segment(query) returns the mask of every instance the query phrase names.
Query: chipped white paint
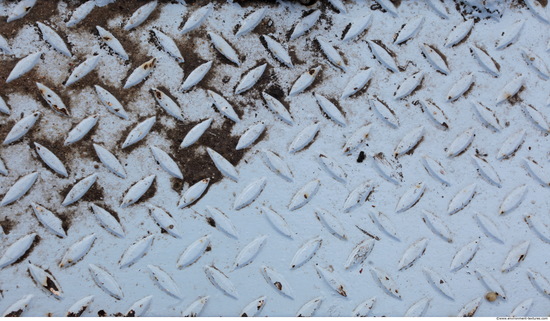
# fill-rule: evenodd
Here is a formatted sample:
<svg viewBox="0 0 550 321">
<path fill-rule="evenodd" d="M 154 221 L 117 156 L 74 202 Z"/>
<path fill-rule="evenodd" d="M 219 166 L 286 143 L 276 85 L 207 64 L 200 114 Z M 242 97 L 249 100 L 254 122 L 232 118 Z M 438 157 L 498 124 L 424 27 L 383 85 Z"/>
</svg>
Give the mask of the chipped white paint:
<svg viewBox="0 0 550 321">
<path fill-rule="evenodd" d="M 152 58 L 142 64 L 133 71 L 128 77 L 124 86 L 124 89 L 127 89 L 136 85 L 143 81 L 147 77 L 151 74 L 156 65 L 157 58 Z"/>
<path fill-rule="evenodd" d="M 152 88 L 153 95 L 158 104 L 170 115 L 183 122 L 184 118 L 183 113 L 177 103 L 168 95 L 162 91 L 155 88 Z"/>
<path fill-rule="evenodd" d="M 34 6 L 35 5 L 37 0 L 23 0 L 19 2 L 12 8 L 12 9 L 8 16 L 7 21 L 8 23 L 22 18 L 26 15 L 27 15 Z"/>
<path fill-rule="evenodd" d="M 95 89 L 96 93 L 100 101 L 109 111 L 123 119 L 128 119 L 128 115 L 124 108 L 114 95 L 113 95 L 105 89 L 97 85 L 96 84 Z"/>
<path fill-rule="evenodd" d="M 124 60 L 128 60 L 129 58 L 128 54 L 127 54 L 119 40 L 110 32 L 107 30 L 99 26 L 96 26 L 96 30 L 97 30 L 101 41 L 102 41 L 112 50 Z"/>
</svg>

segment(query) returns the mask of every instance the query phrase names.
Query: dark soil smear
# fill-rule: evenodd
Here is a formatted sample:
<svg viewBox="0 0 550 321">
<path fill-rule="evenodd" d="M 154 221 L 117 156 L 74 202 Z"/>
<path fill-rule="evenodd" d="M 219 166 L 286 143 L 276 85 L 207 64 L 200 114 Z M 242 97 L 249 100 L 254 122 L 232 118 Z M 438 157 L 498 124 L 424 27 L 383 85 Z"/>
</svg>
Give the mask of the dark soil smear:
<svg viewBox="0 0 550 321">
<path fill-rule="evenodd" d="M 3 231 L 6 235 L 10 233 L 10 232 L 16 225 L 15 221 L 8 219 L 10 218 L 5 217 L 4 219 L 0 221 L 0 225 Z"/>
<path fill-rule="evenodd" d="M 36 159 L 40 159 L 36 153 L 34 142 L 41 144 L 55 154 L 66 167 L 70 178 L 72 174 L 69 167 L 73 160 L 94 159 L 95 152 L 93 146 L 93 139 L 97 125 L 96 125 L 79 141 L 64 147 L 64 136 L 61 140 L 59 137 L 52 137 L 41 134 L 41 132 L 35 132 L 31 130 L 27 135 L 22 138 L 28 145 Z M 40 160 L 45 168 L 58 175 L 45 164 Z M 72 128 L 77 125 L 80 120 L 75 119 Z"/>
<path fill-rule="evenodd" d="M 0 123 L 0 142 L 3 142 L 8 134 L 16 123 L 16 121 L 12 120 L 7 120 L 7 119 Z M 24 137 L 10 144 L 10 145 L 18 142 L 26 136 L 22 136 Z M 36 126 L 40 120 L 40 117 L 35 125 Z M 26 114 L 23 116 L 27 116 L 31 114 L 29 113 L 30 114 Z M 33 130 L 31 127 L 31 131 Z M 19 118 L 18 121 L 20 120 Z"/>
<path fill-rule="evenodd" d="M 67 206 L 68 207 L 75 206 L 79 204 L 79 202 L 89 202 L 98 203 L 104 201 L 104 191 L 97 181 L 96 181 L 84 195 L 81 199 Z M 60 193 L 61 197 L 64 199 L 75 185 L 84 179 L 90 176 L 86 175 L 72 184 L 67 185 Z M 72 216 L 69 218 L 72 220 Z"/>
<path fill-rule="evenodd" d="M 36 235 L 33 242 L 27 251 L 17 260 L 11 265 L 15 265 L 22 262 L 31 254 L 34 249 L 39 243 L 41 239 L 40 240 L 40 236 Z"/>
<path fill-rule="evenodd" d="M 463 97 L 467 98 L 472 91 L 475 87 L 475 82 L 472 82 L 472 83 L 468 88 L 462 95 Z M 456 99 L 456 100 L 460 99 L 460 97 Z"/>
<path fill-rule="evenodd" d="M 336 99 L 332 98 L 324 97 L 327 99 L 331 102 L 344 117 L 345 119 L 346 114 L 344 110 L 342 108 L 339 103 Z M 329 116 L 322 108 L 318 102 L 317 103 L 317 104 L 322 114 L 326 119 L 336 122 L 336 121 Z"/>
<path fill-rule="evenodd" d="M 176 38 L 176 42 L 179 48 L 187 48 L 181 53 L 185 61 L 182 66 L 182 68 L 184 71 L 184 82 L 190 74 L 198 67 L 203 64 L 208 62 L 200 56 L 194 51 L 195 45 L 192 41 L 185 42 L 180 44 Z M 186 91 L 189 92 L 196 88 L 209 83 L 215 73 L 216 67 L 216 63 L 213 63 L 210 69 L 203 78 L 200 82 L 193 87 Z"/>
<path fill-rule="evenodd" d="M 460 45 L 466 42 L 470 36 L 473 30 L 473 27 L 462 40 L 455 44 L 450 47 L 455 47 Z"/>
<path fill-rule="evenodd" d="M 270 64 L 267 64 L 265 71 L 255 85 L 251 88 L 239 94 L 240 95 L 245 96 L 249 99 L 256 101 L 258 100 L 262 100 L 262 92 L 267 91 L 271 88 L 273 84 L 279 83 L 276 71 L 277 68 L 272 67 Z M 243 77 L 249 72 L 253 69 L 267 62 L 265 59 L 260 59 L 255 66 L 251 68 L 247 71 L 243 73 Z M 256 104 L 251 104 L 249 108 L 255 108 Z"/>
<path fill-rule="evenodd" d="M 83 306 L 80 310 L 76 312 L 77 313 L 71 312 L 67 313 L 66 317 L 80 317 L 83 313 L 86 310 L 87 306 Z"/>
<path fill-rule="evenodd" d="M 35 132 L 31 132 L 22 138 L 28 145 L 35 159 L 39 160 L 42 164 L 45 169 L 50 170 L 53 174 L 61 176 L 56 172 L 49 167 L 41 158 L 36 151 L 36 147 L 35 142 L 43 146 L 54 153 L 59 159 L 67 168 L 67 157 L 66 153 L 73 153 L 64 150 L 63 142 L 60 140 L 47 140 L 40 136 Z M 69 173 L 68 168 L 67 171 Z"/>
<path fill-rule="evenodd" d="M 19 59 L 11 59 L 7 61 L 1 61 L 2 67 L 0 70 L 0 87 L 2 88 L 2 92 L 5 97 L 11 93 L 17 92 L 26 94 L 46 104 L 42 98 L 36 85 L 36 82 L 40 82 L 54 91 L 59 94 L 59 90 L 54 89 L 47 84 L 48 80 L 37 74 L 36 71 L 38 64 L 40 64 L 43 57 L 39 61 L 35 67 L 28 72 L 16 79 L 8 83 L 6 81 L 9 75 L 17 63 L 26 56 Z M 63 100 L 65 102 L 62 96 L 60 96 Z"/>
<path fill-rule="evenodd" d="M 418 142 L 417 144 L 412 147 L 409 151 L 404 154 L 406 155 L 413 155 L 417 147 L 424 141 L 424 137 L 422 137 Z M 397 156 L 396 158 L 398 158 Z"/>
<path fill-rule="evenodd" d="M 351 27 L 352 25 L 352 23 L 350 23 L 345 26 L 345 27 L 342 31 L 342 32 L 340 36 L 340 40 L 343 40 L 345 36 Z"/>
<path fill-rule="evenodd" d="M 20 317 L 22 315 L 23 311 L 24 310 L 20 309 L 16 311 L 13 311 L 9 313 L 6 314 L 5 317 Z"/>
<path fill-rule="evenodd" d="M 448 63 L 446 55 L 445 55 L 434 45 L 428 45 L 431 49 L 435 51 L 443 60 L 446 66 L 448 67 Z"/>
<path fill-rule="evenodd" d="M 134 12 L 142 6 L 150 2 L 147 0 L 135 0 L 133 1 L 117 1 L 102 7 L 96 6 L 84 19 L 71 29 L 77 30 L 88 31 L 95 30 L 95 26 L 99 25 L 105 28 L 108 20 L 114 18 L 114 14 L 123 16 L 124 18 L 120 27 L 122 29 Z M 158 6 L 151 14 L 144 23 L 145 24 L 150 21 L 154 20 L 159 17 L 160 10 L 160 6 Z M 78 7 L 83 4 L 83 1 L 74 1 L 68 6 L 67 10 L 72 13 Z M 108 27 L 107 30 L 112 32 Z M 67 18 L 70 19 L 71 15 Z M 118 36 L 114 34 L 116 38 Z"/>
<path fill-rule="evenodd" d="M 397 9 L 401 4 L 402 0 L 390 0 L 394 5 Z"/>
<path fill-rule="evenodd" d="M 323 77 L 324 71 L 322 67 L 324 66 L 318 64 L 310 68 L 308 72 L 312 76 L 314 72 L 314 68 L 319 67 L 321 67 L 319 71 L 315 77 L 313 81 L 308 87 L 304 89 L 301 93 L 313 93 L 323 81 Z M 291 86 L 288 90 L 289 93 L 296 80 L 301 76 L 300 74 L 293 82 Z"/>
<path fill-rule="evenodd" d="M 210 36 L 206 38 L 211 42 L 210 47 L 211 45 L 213 51 L 216 52 L 217 60 L 222 62 L 222 63 L 234 66 L 237 66 L 234 62 L 230 60 L 217 49 L 212 42 Z M 246 59 L 246 56 L 235 49 L 233 48 L 237 54 L 238 60 L 242 66 Z M 229 44 L 230 44 L 225 37 L 218 33 L 216 33 L 217 35 L 223 39 Z"/>
<path fill-rule="evenodd" d="M 508 100 L 510 104 L 515 105 L 520 103 L 524 101 L 523 100 L 520 96 L 520 95 L 525 89 L 525 87 L 523 85 L 518 92 L 512 96 L 508 97 L 507 100 Z"/>
<path fill-rule="evenodd" d="M 266 35 L 270 35 L 275 33 L 276 29 L 273 21 L 269 17 L 265 17 L 251 32 L 252 33 L 259 35 L 257 36 Z M 240 24 L 239 27 L 240 29 Z"/>
<path fill-rule="evenodd" d="M 396 40 L 398 38 L 400 33 L 401 33 L 403 29 L 406 25 L 407 24 L 402 24 L 398 32 L 394 34 L 393 39 L 392 37 L 394 44 Z M 407 40 L 399 44 L 396 45 L 400 46 L 405 44 L 410 40 L 412 39 L 407 39 Z"/>
<path fill-rule="evenodd" d="M 156 178 L 148 189 L 140 198 L 136 203 L 132 204 L 132 205 L 144 202 L 150 199 L 156 194 L 157 189 L 156 182 Z"/>
<path fill-rule="evenodd" d="M 278 100 L 285 105 L 285 103 L 284 99 L 286 96 L 283 89 L 278 85 L 276 84 L 270 84 L 270 86 L 264 90 L 265 92 Z M 286 106 L 285 106 L 288 111 L 290 109 Z"/>
<path fill-rule="evenodd" d="M 108 205 L 103 202 L 94 202 L 95 204 L 96 205 L 104 209 L 105 210 L 115 218 L 118 223 L 121 223 L 120 218 L 118 215 L 119 214 Z M 93 211 L 90 206 L 90 210 L 93 214 Z"/>
<path fill-rule="evenodd" d="M 371 40 L 375 43 L 384 49 L 392 58 L 396 59 L 397 57 L 397 56 L 394 51 L 390 50 L 381 40 Z M 382 64 L 383 63 L 374 56 L 374 52 L 371 47 L 371 51 L 373 54 L 374 59 L 377 61 L 385 68 L 389 71 L 393 73 L 394 72 Z M 402 69 L 400 68 L 402 67 L 398 66 L 399 69 Z M 396 63 L 397 65 L 397 60 Z"/>
<path fill-rule="evenodd" d="M 258 5 L 278 5 L 279 1 L 273 0 L 234 0 L 233 2 L 238 4 L 244 7 L 249 7 L 247 6 L 255 7 Z M 285 0 L 282 2 L 287 2 L 301 4 L 307 6 L 313 5 L 318 1 L 314 0 Z M 190 4 L 193 3 L 197 2 L 197 0 L 186 0 L 186 3 Z M 226 3 L 226 1 L 222 0 L 215 0 L 212 2 L 217 2 Z"/>
<path fill-rule="evenodd" d="M 128 54 L 129 60 L 124 63 L 129 64 L 131 61 L 138 65 L 132 67 L 136 67 L 151 58 L 145 55 L 139 49 L 142 47 L 140 43 L 130 40 L 123 28 L 130 16 L 138 9 L 150 1 L 144 0 L 136 0 L 134 1 L 118 1 L 107 5 L 103 7 L 96 6 L 84 19 L 75 26 L 71 27 L 70 30 L 75 33 L 82 32 L 82 33 L 98 35 L 96 26 L 100 26 L 112 33 L 115 38 L 119 41 Z M 117 15 L 124 17 L 120 28 L 109 28 L 106 22 Z M 151 14 L 143 24 L 145 24 L 159 17 L 160 11 L 160 5 Z M 68 6 L 67 11 L 72 12 L 84 2 L 82 1 L 74 1 Z M 118 56 L 108 48 L 104 43 L 100 41 L 101 47 L 109 51 L 113 56 Z M 70 86 L 79 84 L 80 81 Z"/>
<path fill-rule="evenodd" d="M 214 219 L 211 217 L 206 217 L 206 220 L 209 225 L 215 228 L 216 227 L 216 223 Z"/>
<path fill-rule="evenodd" d="M 120 84 L 120 87 L 114 87 L 107 85 L 103 81 L 92 85 L 98 85 L 109 92 L 120 102 L 124 109 L 129 115 L 129 119 L 132 120 L 131 114 L 132 115 L 132 108 L 129 108 L 129 103 L 132 99 L 132 97 L 137 97 L 140 90 L 140 86 L 139 85 L 126 89 L 122 88 L 123 84 Z M 98 97 L 97 99 L 97 103 L 100 107 L 104 108 L 104 111 L 107 111 L 107 109 L 101 102 Z M 94 87 L 93 91 L 96 96 L 97 97 L 97 93 Z M 120 120 L 123 119 L 118 116 Z"/>
<path fill-rule="evenodd" d="M 124 154 L 130 154 L 132 151 L 146 143 L 145 142 L 148 135 L 151 135 L 152 132 L 158 132 L 162 126 L 159 120 L 158 115 L 154 124 L 149 132 L 145 137 L 131 145 L 126 147 L 122 150 L 122 146 L 129 134 L 134 128 L 147 119 L 154 116 L 141 116 L 135 123 L 130 125 L 122 131 L 119 140 L 116 144 L 117 147 L 120 146 L 120 151 Z M 124 164 L 125 166 L 128 164 Z"/>
<path fill-rule="evenodd" d="M 5 22 L 6 17 L 2 17 L 2 22 L 0 25 L 0 32 L 5 38 L 10 39 L 16 35 L 22 27 L 28 24 L 31 25 L 36 21 L 44 22 L 49 20 L 54 15 L 58 14 L 57 7 L 58 1 L 37 1 L 33 8 L 32 7 L 25 16 L 21 18 L 8 23 Z"/>
<path fill-rule="evenodd" d="M 268 54 L 278 63 L 279 67 L 288 68 L 289 68 L 287 65 L 282 62 L 269 50 L 266 42 L 264 38 L 260 36 L 260 41 L 262 45 L 265 49 Z M 292 63 L 294 66 L 299 65 L 301 65 L 303 62 L 297 58 L 295 51 L 292 46 L 286 45 L 287 47 L 283 46 L 283 48 L 286 48 L 289 55 Z M 272 39 L 280 43 L 282 43 L 276 37 L 270 36 Z"/>
<path fill-rule="evenodd" d="M 269 87 L 266 87 L 265 92 L 271 96 L 277 99 L 284 106 L 286 110 L 290 112 L 290 108 L 286 102 L 284 100 L 286 96 L 283 89 L 278 85 L 275 83 L 268 83 Z M 261 100 L 265 103 L 265 108 L 269 110 L 278 120 L 279 116 L 275 114 L 272 110 L 268 108 L 267 104 L 263 98 Z"/>
<path fill-rule="evenodd" d="M 178 124 L 175 128 L 169 129 L 164 129 L 164 137 L 173 141 L 170 150 L 170 154 L 178 165 L 184 174 L 184 181 L 192 185 L 205 178 L 211 178 L 210 184 L 216 183 L 224 177 L 214 164 L 207 152 L 201 149 L 208 147 L 214 150 L 220 154 L 232 164 L 236 166 L 245 154 L 244 150 L 235 150 L 239 137 L 230 135 L 234 123 L 226 120 L 220 128 L 208 128 L 199 140 L 192 145 L 183 149 L 179 147 L 184 137 L 198 122 L 182 124 Z"/>
</svg>

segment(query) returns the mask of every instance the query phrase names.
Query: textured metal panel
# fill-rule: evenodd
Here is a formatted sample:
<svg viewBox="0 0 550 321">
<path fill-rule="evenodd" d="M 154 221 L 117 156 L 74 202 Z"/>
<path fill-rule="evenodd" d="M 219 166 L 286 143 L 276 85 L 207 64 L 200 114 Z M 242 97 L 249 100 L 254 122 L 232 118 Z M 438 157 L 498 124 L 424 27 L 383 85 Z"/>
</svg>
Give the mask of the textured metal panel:
<svg viewBox="0 0 550 321">
<path fill-rule="evenodd" d="M 297 3 L 212 2 L 72 1 L 0 1 L 0 140 L 1 247 L 0 252 L 0 313 L 25 316 L 108 315 L 292 316 L 412 315 L 541 316 L 550 314 L 548 154 L 548 22 L 547 1 L 332 1 L 303 6 Z"/>
</svg>

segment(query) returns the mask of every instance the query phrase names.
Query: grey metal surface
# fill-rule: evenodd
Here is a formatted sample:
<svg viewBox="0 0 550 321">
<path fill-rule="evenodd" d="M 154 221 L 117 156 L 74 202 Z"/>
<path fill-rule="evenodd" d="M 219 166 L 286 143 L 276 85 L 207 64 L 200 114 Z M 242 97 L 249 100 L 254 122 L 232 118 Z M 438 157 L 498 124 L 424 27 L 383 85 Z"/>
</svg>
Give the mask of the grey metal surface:
<svg viewBox="0 0 550 321">
<path fill-rule="evenodd" d="M 544 316 L 550 313 L 549 227 L 548 120 L 548 15 L 545 1 L 320 1 L 308 7 L 295 3 L 232 2 L 44 1 L 0 1 L 0 187 L 0 313 L 25 316 L 106 315 L 167 316 L 293 316 L 416 316 Z"/>
</svg>

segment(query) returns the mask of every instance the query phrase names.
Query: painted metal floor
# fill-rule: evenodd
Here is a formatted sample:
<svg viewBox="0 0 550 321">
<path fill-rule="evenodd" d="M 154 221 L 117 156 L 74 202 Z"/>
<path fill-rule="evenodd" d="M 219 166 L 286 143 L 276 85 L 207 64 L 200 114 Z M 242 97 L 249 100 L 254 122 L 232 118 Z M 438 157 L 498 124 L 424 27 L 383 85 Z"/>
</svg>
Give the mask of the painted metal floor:
<svg viewBox="0 0 550 321">
<path fill-rule="evenodd" d="M 295 2 L 117 1 L 0 1 L 0 226 L 0 311 L 3 315 L 46 316 L 83 315 L 188 316 L 423 316 L 548 316 L 550 312 L 549 122 L 549 14 L 545 1 L 439 1 L 339 0 L 319 1 L 307 7 Z"/>
</svg>

